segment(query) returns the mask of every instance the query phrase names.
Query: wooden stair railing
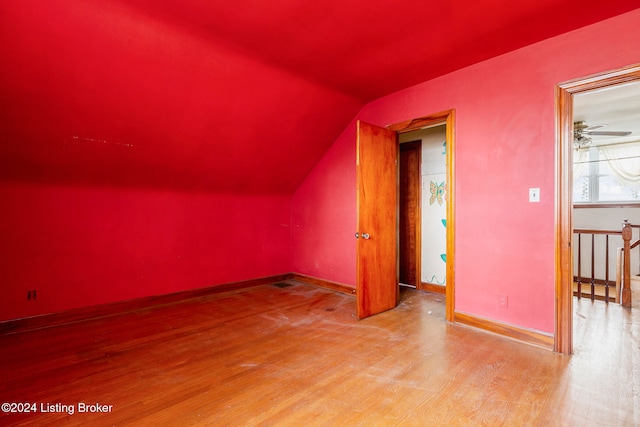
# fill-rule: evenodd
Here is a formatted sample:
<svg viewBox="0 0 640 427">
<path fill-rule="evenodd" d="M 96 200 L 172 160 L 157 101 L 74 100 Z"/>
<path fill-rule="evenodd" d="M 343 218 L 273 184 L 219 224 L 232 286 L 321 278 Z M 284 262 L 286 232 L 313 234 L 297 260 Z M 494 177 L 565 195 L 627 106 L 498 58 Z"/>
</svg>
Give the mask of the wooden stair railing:
<svg viewBox="0 0 640 427">
<path fill-rule="evenodd" d="M 590 291 L 591 300 L 596 299 L 596 285 L 604 285 L 605 294 L 604 301 L 609 302 L 611 297 L 610 294 L 610 288 L 614 282 L 610 280 L 609 243 L 610 236 L 623 235 L 620 230 L 577 229 L 576 229 L 574 229 L 574 234 L 577 234 L 578 262 L 577 269 L 578 267 L 577 275 L 574 279 L 577 285 L 577 297 L 580 298 L 584 295 L 582 289 L 583 284 L 590 285 Z M 605 276 L 604 280 L 596 278 L 595 270 L 596 260 L 595 253 L 597 235 L 604 235 L 605 243 Z M 586 276 L 583 273 L 583 235 L 590 236 L 591 245 L 590 268 L 590 274 Z M 621 301 L 618 297 L 616 301 Z"/>
<path fill-rule="evenodd" d="M 616 301 L 621 303 L 625 307 L 631 307 L 631 289 L 630 285 L 631 277 L 630 250 L 640 245 L 640 239 L 631 245 L 632 233 L 632 227 L 636 227 L 624 220 L 621 230 L 576 229 L 572 230 L 577 236 L 578 258 L 578 266 L 577 276 L 573 277 L 577 285 L 577 297 L 582 298 L 582 284 L 590 284 L 590 294 L 591 300 L 596 299 L 595 285 L 604 285 L 605 294 L 604 301 L 609 302 L 611 298 L 610 293 L 610 288 L 613 284 L 610 280 L 609 255 L 609 236 L 621 236 L 623 241 L 623 247 L 616 249 L 617 255 L 617 266 L 615 286 L 616 288 Z M 596 259 L 595 258 L 595 235 L 605 235 L 605 279 L 596 279 L 595 268 Z M 591 235 L 591 243 L 590 276 L 585 278 L 582 273 L 582 235 Z"/>
<path fill-rule="evenodd" d="M 640 239 L 631 245 L 632 233 L 632 228 L 637 226 L 632 225 L 626 220 L 623 221 L 622 237 L 624 242 L 623 255 L 623 275 L 624 279 L 622 284 L 621 295 L 621 305 L 630 309 L 632 304 L 631 287 L 631 277 L 630 250 L 640 245 Z"/>
</svg>

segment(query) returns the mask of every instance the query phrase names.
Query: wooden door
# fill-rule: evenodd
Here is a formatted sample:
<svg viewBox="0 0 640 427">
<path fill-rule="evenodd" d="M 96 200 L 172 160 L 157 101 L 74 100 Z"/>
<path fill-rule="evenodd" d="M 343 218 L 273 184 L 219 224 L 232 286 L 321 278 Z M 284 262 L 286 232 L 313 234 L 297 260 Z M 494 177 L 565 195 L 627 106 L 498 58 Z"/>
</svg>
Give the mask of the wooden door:
<svg viewBox="0 0 640 427">
<path fill-rule="evenodd" d="M 420 246 L 421 242 L 420 235 L 420 201 L 421 197 L 420 186 L 420 169 L 422 140 L 400 143 L 399 181 L 399 283 L 420 287 Z"/>
<path fill-rule="evenodd" d="M 357 317 L 361 319 L 395 307 L 398 302 L 397 243 L 397 171 L 398 149 L 397 136 L 395 132 L 363 122 L 357 121 L 357 155 L 356 159 L 357 177 L 357 236 L 356 255 L 357 259 L 356 278 Z"/>
</svg>

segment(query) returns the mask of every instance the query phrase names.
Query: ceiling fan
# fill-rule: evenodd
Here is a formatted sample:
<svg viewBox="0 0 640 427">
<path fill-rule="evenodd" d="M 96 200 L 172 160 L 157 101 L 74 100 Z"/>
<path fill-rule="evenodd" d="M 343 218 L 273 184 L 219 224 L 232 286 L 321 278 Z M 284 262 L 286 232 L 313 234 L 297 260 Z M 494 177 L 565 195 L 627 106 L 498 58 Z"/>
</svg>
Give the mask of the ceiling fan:
<svg viewBox="0 0 640 427">
<path fill-rule="evenodd" d="M 587 125 L 585 121 L 574 122 L 574 145 L 576 149 L 584 147 L 590 144 L 591 140 L 590 136 L 615 136 L 622 137 L 630 135 L 632 131 L 605 131 L 597 130 L 608 126 L 606 125 Z"/>
</svg>

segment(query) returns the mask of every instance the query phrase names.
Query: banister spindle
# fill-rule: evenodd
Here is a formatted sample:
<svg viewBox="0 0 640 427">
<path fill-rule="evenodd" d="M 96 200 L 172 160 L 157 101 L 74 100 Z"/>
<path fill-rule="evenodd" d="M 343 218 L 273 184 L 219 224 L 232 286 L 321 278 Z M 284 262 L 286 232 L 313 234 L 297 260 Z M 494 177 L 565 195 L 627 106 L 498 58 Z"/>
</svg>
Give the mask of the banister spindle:
<svg viewBox="0 0 640 427">
<path fill-rule="evenodd" d="M 609 285 L 610 287 L 609 280 L 609 234 L 605 234 L 605 284 L 604 282 L 605 289 L 605 302 L 609 303 Z"/>
<path fill-rule="evenodd" d="M 591 273 L 590 277 L 591 293 L 591 300 L 594 301 L 595 299 L 595 234 L 591 234 Z"/>
<path fill-rule="evenodd" d="M 623 221 L 622 236 L 624 245 L 623 254 L 623 267 L 624 269 L 623 274 L 622 293 L 621 302 L 622 306 L 630 308 L 631 306 L 631 293 L 630 282 L 631 278 L 630 271 L 630 243 L 632 236 L 632 228 L 626 219 Z"/>
<path fill-rule="evenodd" d="M 577 291 L 577 295 L 578 299 L 580 299 L 582 295 L 582 291 L 581 286 L 582 288 L 581 263 L 581 259 L 582 255 L 581 250 L 581 233 L 578 233 L 578 264 Z"/>
</svg>

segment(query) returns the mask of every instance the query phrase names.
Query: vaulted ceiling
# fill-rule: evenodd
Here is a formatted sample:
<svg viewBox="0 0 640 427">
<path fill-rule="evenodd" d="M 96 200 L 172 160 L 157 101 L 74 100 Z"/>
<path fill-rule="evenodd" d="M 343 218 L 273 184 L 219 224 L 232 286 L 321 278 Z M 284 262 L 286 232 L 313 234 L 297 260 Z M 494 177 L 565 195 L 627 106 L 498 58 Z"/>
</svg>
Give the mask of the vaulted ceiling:
<svg viewBox="0 0 640 427">
<path fill-rule="evenodd" d="M 373 99 L 544 39 L 638 8 L 637 0 L 541 0 L 521 3 L 508 0 L 444 0 L 436 3 L 419 0 L 273 0 L 206 1 L 201 0 L 19 0 L 0 3 L 0 143 L 0 177 L 5 180 L 206 191 L 259 192 L 292 192 L 363 105 Z"/>
</svg>

